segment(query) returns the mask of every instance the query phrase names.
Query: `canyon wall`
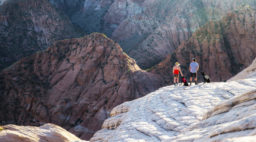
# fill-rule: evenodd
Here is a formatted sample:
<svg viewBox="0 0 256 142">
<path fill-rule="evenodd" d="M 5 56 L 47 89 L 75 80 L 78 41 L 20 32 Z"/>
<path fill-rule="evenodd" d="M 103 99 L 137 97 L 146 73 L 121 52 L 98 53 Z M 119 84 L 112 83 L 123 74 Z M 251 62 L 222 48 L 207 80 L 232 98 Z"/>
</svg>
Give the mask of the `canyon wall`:
<svg viewBox="0 0 256 142">
<path fill-rule="evenodd" d="M 57 12 L 53 6 L 46 0 L 6 0 L 0 7 L 0 66 L 0 70 L 10 65 L 23 57 L 28 56 L 38 51 L 45 49 L 55 41 L 57 40 L 69 38 L 79 36 L 81 35 L 72 24 L 67 16 L 61 15 Z"/>
<path fill-rule="evenodd" d="M 59 41 L 55 43 L 45 51 L 36 53 L 31 56 L 22 59 L 0 73 L 0 119 L 2 124 L 38 125 L 46 123 L 53 123 L 61 126 L 80 137 L 84 139 L 88 139 L 100 128 L 102 123 L 109 115 L 110 110 L 115 106 L 123 102 L 133 100 L 157 89 L 163 85 L 163 82 L 159 76 L 144 71 L 139 68 L 135 61 L 124 53 L 119 45 L 106 37 L 105 35 L 95 33 L 85 37 Z"/>
<path fill-rule="evenodd" d="M 157 73 L 164 77 L 171 76 L 172 72 L 172 67 L 176 61 L 181 62 L 181 67 L 183 71 L 188 77 L 188 68 L 191 61 L 193 57 L 196 57 L 198 62 L 200 65 L 200 70 L 199 75 L 201 74 L 200 72 L 203 71 L 210 76 L 213 81 L 218 81 L 227 80 L 242 70 L 246 67 L 250 65 L 256 56 L 256 27 L 255 29 L 256 21 L 256 11 L 248 7 L 244 7 L 244 9 L 230 13 L 220 21 L 216 21 L 210 22 L 195 32 L 190 39 L 184 42 L 177 48 L 173 54 L 168 57 L 158 65 L 153 68 L 151 72 Z"/>
</svg>

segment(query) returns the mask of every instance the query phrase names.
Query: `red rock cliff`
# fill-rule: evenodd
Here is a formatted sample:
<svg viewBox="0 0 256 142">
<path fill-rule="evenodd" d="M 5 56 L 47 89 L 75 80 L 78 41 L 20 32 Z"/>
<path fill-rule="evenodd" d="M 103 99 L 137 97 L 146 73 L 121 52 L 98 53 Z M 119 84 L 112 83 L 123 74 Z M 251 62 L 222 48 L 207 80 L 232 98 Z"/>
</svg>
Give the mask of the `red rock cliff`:
<svg viewBox="0 0 256 142">
<path fill-rule="evenodd" d="M 244 10 L 237 11 L 229 14 L 224 18 L 221 21 L 211 22 L 207 24 L 194 33 L 191 38 L 187 41 L 182 43 L 174 53 L 158 65 L 152 69 L 152 72 L 159 74 L 162 76 L 171 76 L 171 66 L 173 66 L 176 61 L 180 62 L 185 73 L 188 73 L 188 67 L 192 57 L 196 57 L 200 65 L 200 71 L 203 71 L 210 75 L 213 81 L 222 81 L 226 80 L 230 78 L 242 70 L 246 67 L 249 66 L 256 56 L 256 27 L 255 29 L 256 21 L 256 13 L 255 11 L 245 7 Z"/>
<path fill-rule="evenodd" d="M 135 99 L 155 90 L 161 86 L 162 82 L 159 76 L 148 73 L 142 70 L 137 66 L 135 61 L 126 55 L 122 50 L 119 45 L 115 43 L 101 34 L 94 34 L 81 38 L 59 41 L 45 51 L 37 53 L 29 57 L 24 58 L 0 73 L 0 102 L 1 106 L 0 113 L 0 119 L 4 124 L 9 123 L 37 125 L 43 123 L 49 122 L 57 124 L 67 129 L 84 139 L 90 138 L 94 132 L 100 128 L 102 123 L 109 115 L 109 111 L 115 106 L 123 102 Z"/>
</svg>

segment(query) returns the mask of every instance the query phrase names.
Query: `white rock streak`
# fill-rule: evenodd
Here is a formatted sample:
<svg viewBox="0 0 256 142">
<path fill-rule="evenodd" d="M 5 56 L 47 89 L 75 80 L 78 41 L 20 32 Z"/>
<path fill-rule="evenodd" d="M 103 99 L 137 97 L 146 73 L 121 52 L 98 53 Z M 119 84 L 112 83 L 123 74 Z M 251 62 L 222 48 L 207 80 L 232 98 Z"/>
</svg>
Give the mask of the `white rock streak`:
<svg viewBox="0 0 256 142">
<path fill-rule="evenodd" d="M 172 141 L 198 141 L 202 142 L 218 140 L 230 142 L 231 141 L 248 140 L 253 139 L 252 136 L 256 134 L 256 102 L 253 98 L 256 96 L 256 92 L 250 92 L 256 89 L 256 76 L 254 75 L 248 79 L 219 83 L 201 84 L 194 86 L 187 87 L 181 86 L 170 86 L 162 88 L 142 98 L 122 104 L 113 109 L 111 113 L 111 117 L 104 122 L 102 130 L 98 131 L 90 141 L 95 142 L 107 141 L 110 142 L 130 142 L 134 141 L 145 142 Z"/>
</svg>

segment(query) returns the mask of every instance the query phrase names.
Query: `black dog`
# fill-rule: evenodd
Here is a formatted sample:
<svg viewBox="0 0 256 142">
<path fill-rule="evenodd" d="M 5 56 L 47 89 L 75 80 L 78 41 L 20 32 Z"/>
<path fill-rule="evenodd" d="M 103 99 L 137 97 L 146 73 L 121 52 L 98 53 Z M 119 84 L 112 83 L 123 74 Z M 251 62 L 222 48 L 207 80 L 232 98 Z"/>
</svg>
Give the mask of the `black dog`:
<svg viewBox="0 0 256 142">
<path fill-rule="evenodd" d="M 204 81 L 202 82 L 206 83 L 210 83 L 210 77 L 203 72 L 200 73 L 202 74 Z"/>
<path fill-rule="evenodd" d="M 186 78 L 182 77 L 182 81 L 184 85 L 185 86 L 189 86 L 187 81 Z"/>
</svg>

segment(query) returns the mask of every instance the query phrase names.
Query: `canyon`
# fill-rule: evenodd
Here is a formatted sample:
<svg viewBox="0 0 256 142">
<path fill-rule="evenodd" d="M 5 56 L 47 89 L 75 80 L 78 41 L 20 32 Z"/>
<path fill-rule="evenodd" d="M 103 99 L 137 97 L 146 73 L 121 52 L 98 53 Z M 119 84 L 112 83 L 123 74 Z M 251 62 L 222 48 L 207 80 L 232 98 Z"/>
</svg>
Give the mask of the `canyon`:
<svg viewBox="0 0 256 142">
<path fill-rule="evenodd" d="M 223 18 L 229 13 L 239 10 L 244 7 L 250 7 L 252 10 L 256 8 L 256 0 L 239 0 L 235 1 L 231 0 L 199 0 L 195 1 L 187 0 L 183 0 L 182 3 L 178 0 L 160 0 L 162 1 L 154 0 L 77 0 L 70 2 L 67 0 L 60 1 L 56 0 L 51 0 L 51 3 L 61 11 L 67 14 L 75 25 L 77 25 L 87 33 L 96 32 L 100 32 L 104 33 L 114 40 L 118 42 L 124 50 L 130 57 L 134 58 L 139 66 L 144 69 L 149 68 L 165 59 L 167 55 L 173 53 L 183 41 L 188 40 L 195 31 L 210 21 L 217 21 Z"/>
<path fill-rule="evenodd" d="M 0 119 L 2 124 L 39 125 L 46 123 L 53 123 L 59 125 L 80 137 L 84 139 L 88 139 L 100 128 L 102 123 L 109 115 L 110 110 L 114 107 L 126 101 L 130 101 L 136 98 L 140 97 L 157 89 L 163 85 L 163 82 L 159 76 L 140 69 L 134 60 L 125 54 L 119 45 L 104 35 L 97 33 L 92 34 L 81 38 L 69 39 L 56 42 L 46 50 L 41 52 L 36 53 L 31 56 L 23 58 L 11 66 L 3 70 L 0 74 Z"/>
<path fill-rule="evenodd" d="M 138 140 L 147 141 L 206 141 L 223 140 L 227 134 L 226 142 L 254 138 L 254 105 L 256 42 L 256 0 L 185 0 L 181 2 L 177 0 L 52 0 L 0 0 L 0 126 L 0 138 L 5 140 L 12 136 L 19 137 L 32 141 L 36 141 L 40 138 L 55 141 L 51 136 L 54 135 L 62 141 L 84 141 L 80 139 L 95 141 L 134 141 Z M 203 71 L 210 76 L 213 83 L 187 87 L 181 86 L 165 86 L 172 84 L 172 67 L 176 61 L 180 62 L 182 70 L 188 80 L 188 66 L 194 56 L 200 65 L 199 74 Z M 21 131 L 28 133 L 30 128 L 35 131 L 32 137 L 25 136 Z M 232 136 L 236 129 L 238 138 Z M 230 116 L 241 112 L 241 116 Z M 250 108 L 248 112 L 241 111 Z M 243 126 L 240 130 L 237 125 Z M 10 135 L 4 136 L 7 131 Z M 253 115 L 246 116 L 249 112 Z M 202 80 L 200 75 L 198 80 Z M 215 123 L 216 119 L 221 119 Z"/>
<path fill-rule="evenodd" d="M 94 32 L 99 32 L 104 33 L 112 39 L 120 44 L 123 49 L 130 57 L 134 58 L 137 64 L 143 69 L 150 70 L 171 55 L 172 63 L 180 59 L 186 70 L 187 64 L 191 59 L 186 56 L 198 56 L 200 58 L 200 64 L 203 70 L 209 74 L 216 81 L 224 81 L 239 72 L 252 62 L 255 56 L 254 49 L 248 59 L 237 58 L 232 68 L 228 62 L 228 66 L 224 68 L 220 60 L 214 60 L 206 58 L 209 55 L 202 56 L 188 53 L 193 44 L 188 44 L 188 41 L 195 37 L 195 32 L 202 37 L 197 42 L 201 45 L 215 47 L 210 39 L 213 39 L 216 34 L 213 30 L 218 30 L 220 35 L 225 38 L 225 43 L 220 43 L 221 46 L 226 46 L 223 50 L 216 52 L 212 57 L 219 54 L 231 62 L 235 57 L 246 55 L 248 50 L 239 56 L 237 52 L 241 49 L 235 49 L 239 44 L 235 45 L 232 50 L 227 49 L 229 43 L 235 41 L 238 37 L 233 38 L 233 36 L 226 34 L 231 31 L 235 34 L 252 34 L 251 38 L 253 39 L 255 31 L 253 19 L 255 19 L 255 14 L 256 4 L 255 0 L 236 1 L 228 0 L 220 0 L 214 1 L 202 0 L 194 1 L 186 0 L 181 3 L 177 0 L 168 0 L 160 1 L 152 0 L 148 1 L 140 0 L 98 0 L 94 1 L 90 0 L 77 0 L 73 1 L 63 0 L 48 0 L 38 1 L 24 0 L 20 1 L 15 0 L 9 1 L 1 1 L 1 11 L 2 17 L 0 20 L 0 38 L 2 45 L 0 48 L 0 69 L 7 67 L 23 57 L 28 56 L 38 51 L 43 50 L 50 46 L 54 41 L 80 36 Z M 221 25 L 216 24 L 220 21 L 236 12 L 240 14 L 239 16 L 246 18 L 246 21 L 240 22 L 241 18 L 230 21 L 232 23 L 225 22 L 226 26 L 232 27 L 231 23 L 241 27 L 235 27 L 227 30 L 222 28 L 220 32 Z M 240 39 L 242 44 L 247 42 L 248 37 L 244 37 Z M 214 68 L 222 68 L 216 74 Z M 233 31 L 234 30 L 245 30 L 249 33 L 242 33 L 242 31 Z M 250 13 L 243 12 L 245 9 L 250 9 Z M 206 35 L 209 40 L 202 40 Z M 202 32 L 211 31 L 207 35 Z M 198 51 L 197 54 L 202 53 L 207 51 Z M 251 42 L 249 48 L 253 48 Z M 166 81 L 170 84 L 170 78 Z M 246 27 L 248 23 L 251 27 Z M 213 24 L 210 28 L 209 23 Z M 204 27 L 209 30 L 203 30 Z M 165 80 L 166 76 L 162 74 Z M 215 24 L 218 28 L 214 28 Z M 254 31 L 250 33 L 249 30 Z M 184 61 L 183 57 L 187 60 Z"/>
<path fill-rule="evenodd" d="M 256 27 L 255 29 L 256 21 L 256 11 L 249 8 L 245 8 L 245 9 L 230 13 L 220 21 L 213 21 L 208 23 L 195 32 L 193 34 L 189 40 L 182 42 L 176 50 L 163 61 L 157 65 L 153 67 L 150 71 L 157 74 L 161 75 L 168 82 L 172 82 L 168 77 L 172 72 L 172 67 L 176 61 L 180 62 L 183 71 L 188 78 L 188 68 L 191 61 L 195 57 L 200 66 L 200 70 L 199 75 L 201 77 L 200 72 L 204 72 L 210 76 L 213 81 L 225 81 L 227 80 L 245 68 L 250 65 L 256 56 Z"/>
</svg>

